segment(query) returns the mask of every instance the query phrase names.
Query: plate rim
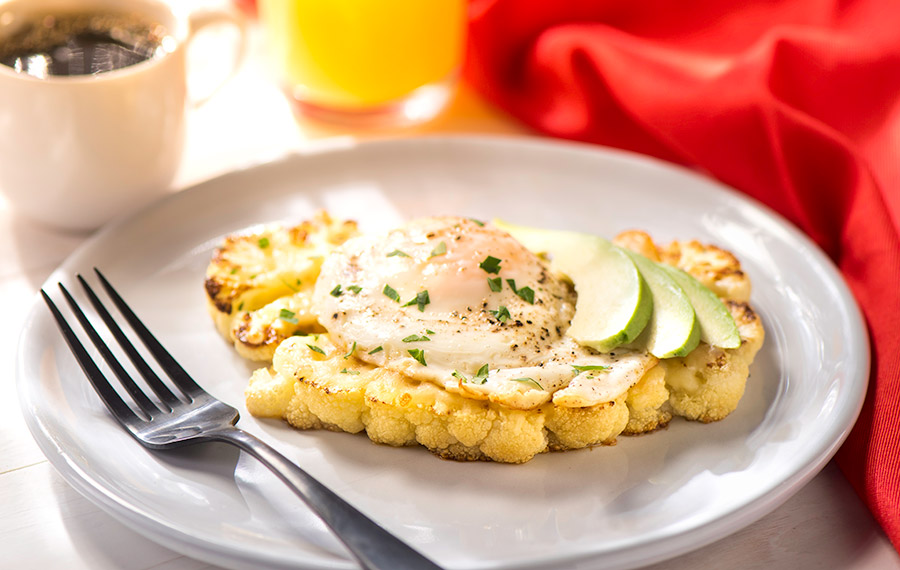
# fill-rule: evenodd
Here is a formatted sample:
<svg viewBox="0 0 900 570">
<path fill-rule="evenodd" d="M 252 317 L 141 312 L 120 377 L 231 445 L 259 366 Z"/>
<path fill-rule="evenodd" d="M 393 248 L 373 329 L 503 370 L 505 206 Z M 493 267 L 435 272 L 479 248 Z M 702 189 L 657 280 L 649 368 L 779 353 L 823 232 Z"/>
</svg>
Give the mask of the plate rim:
<svg viewBox="0 0 900 570">
<path fill-rule="evenodd" d="M 289 151 L 274 159 L 252 161 L 168 195 L 131 214 L 110 223 L 79 245 L 50 275 L 42 287 L 50 286 L 72 264 L 134 221 L 142 219 L 152 212 L 183 200 L 185 195 L 219 185 L 231 178 L 336 153 L 353 153 L 362 148 L 394 146 L 408 150 L 423 145 L 489 146 L 501 151 L 516 147 L 538 152 L 545 151 L 594 155 L 640 167 L 649 167 L 693 178 L 755 208 L 776 222 L 795 239 L 815 253 L 818 265 L 829 273 L 853 322 L 851 326 L 860 331 L 854 352 L 859 355 L 861 367 L 854 405 L 844 409 L 849 421 L 844 422 L 837 437 L 824 446 L 816 459 L 793 471 L 792 476 L 780 482 L 767 493 L 705 524 L 689 529 L 687 533 L 700 540 L 680 548 L 671 545 L 666 552 L 653 557 L 639 557 L 631 563 L 651 564 L 700 548 L 733 533 L 766 515 L 786 501 L 821 470 L 847 438 L 863 407 L 871 365 L 868 334 L 861 310 L 836 266 L 812 240 L 777 212 L 739 191 L 685 167 L 628 151 L 576 142 L 542 138 L 487 135 L 435 135 L 410 138 L 378 139 L 348 144 L 344 141 L 297 151 Z M 250 557 L 246 548 L 229 548 L 225 540 L 220 544 L 194 540 L 190 534 L 174 530 L 179 526 L 162 521 L 119 498 L 72 464 L 35 415 L 29 412 L 24 365 L 28 329 L 41 318 L 42 300 L 36 294 L 25 320 L 16 350 L 16 386 L 25 422 L 42 452 L 63 478 L 79 492 L 116 519 L 155 542 L 184 554 L 226 566 L 236 557 L 242 562 L 260 562 L 257 550 Z M 555 556 L 529 562 L 514 563 L 510 568 L 533 568 L 549 564 L 591 560 L 603 552 L 586 552 L 563 558 Z M 354 568 L 352 561 L 336 561 L 333 565 L 318 562 L 313 568 L 333 569 Z M 677 541 L 685 532 L 659 540 L 656 544 Z M 279 568 L 279 560 L 261 561 Z M 209 546 L 225 548 L 217 551 Z"/>
</svg>

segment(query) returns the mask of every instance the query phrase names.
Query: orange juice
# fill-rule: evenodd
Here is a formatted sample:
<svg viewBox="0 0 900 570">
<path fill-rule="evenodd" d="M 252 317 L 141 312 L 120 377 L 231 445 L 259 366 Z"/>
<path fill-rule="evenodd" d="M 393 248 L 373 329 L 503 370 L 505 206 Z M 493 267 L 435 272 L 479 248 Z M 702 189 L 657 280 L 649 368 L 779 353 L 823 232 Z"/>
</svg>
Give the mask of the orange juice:
<svg viewBox="0 0 900 570">
<path fill-rule="evenodd" d="M 453 81 L 462 59 L 465 22 L 465 0 L 261 0 L 259 7 L 268 46 L 279 72 L 296 99 L 316 106 L 353 111 L 375 108 L 401 101 L 420 87 Z"/>
</svg>

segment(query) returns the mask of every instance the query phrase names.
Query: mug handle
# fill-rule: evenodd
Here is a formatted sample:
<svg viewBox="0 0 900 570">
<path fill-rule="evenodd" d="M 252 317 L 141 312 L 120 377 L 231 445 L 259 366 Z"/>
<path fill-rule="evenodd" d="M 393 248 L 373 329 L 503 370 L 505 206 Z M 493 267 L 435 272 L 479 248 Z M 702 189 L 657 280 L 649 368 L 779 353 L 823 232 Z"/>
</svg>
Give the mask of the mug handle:
<svg viewBox="0 0 900 570">
<path fill-rule="evenodd" d="M 246 56 L 247 44 L 247 25 L 243 16 L 235 12 L 218 9 L 200 9 L 191 13 L 188 18 L 189 29 L 185 47 L 186 49 L 201 30 L 207 27 L 225 24 L 234 26 L 238 32 L 238 44 L 230 70 L 211 90 L 202 97 L 191 100 L 191 105 L 196 108 L 202 105 L 212 98 L 236 73 Z"/>
</svg>

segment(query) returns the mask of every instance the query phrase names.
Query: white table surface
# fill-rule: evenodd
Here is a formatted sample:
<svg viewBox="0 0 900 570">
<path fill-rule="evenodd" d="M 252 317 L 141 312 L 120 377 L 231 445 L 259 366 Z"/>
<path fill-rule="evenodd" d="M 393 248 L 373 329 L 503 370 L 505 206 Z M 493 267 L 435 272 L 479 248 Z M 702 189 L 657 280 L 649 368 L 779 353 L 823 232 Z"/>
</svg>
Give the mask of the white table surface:
<svg viewBox="0 0 900 570">
<path fill-rule="evenodd" d="M 203 562 L 184 557 L 137 534 L 97 508 L 63 481 L 43 456 L 27 431 L 18 403 L 14 379 L 16 343 L 27 311 L 44 279 L 89 235 L 60 233 L 14 217 L 0 197 L 0 296 L 4 309 L 0 337 L 0 563 L 2 569 L 132 570 L 191 570 L 215 568 Z M 832 462 L 804 488 L 771 514 L 729 537 L 697 551 L 652 567 L 673 570 L 735 568 L 781 570 L 816 568 L 864 570 L 900 568 L 900 557 L 836 466 Z M 266 70 L 261 37 L 252 27 L 249 56 L 237 76 L 208 103 L 190 112 L 184 162 L 173 188 L 182 188 L 239 167 L 277 157 L 290 151 L 323 144 L 335 136 L 364 138 L 386 134 L 354 133 L 297 120 Z M 386 136 L 412 136 L 418 133 L 493 133 L 534 136 L 463 87 L 446 113 L 427 126 Z M 195 57 L 203 59 L 203 46 Z"/>
</svg>

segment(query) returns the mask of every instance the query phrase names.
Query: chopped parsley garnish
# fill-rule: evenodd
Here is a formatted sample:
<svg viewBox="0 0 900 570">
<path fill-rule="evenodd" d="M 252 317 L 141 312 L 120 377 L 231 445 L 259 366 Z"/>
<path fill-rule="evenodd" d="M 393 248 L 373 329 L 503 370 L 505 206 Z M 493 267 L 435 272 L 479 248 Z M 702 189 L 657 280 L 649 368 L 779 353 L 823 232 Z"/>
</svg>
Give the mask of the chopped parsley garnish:
<svg viewBox="0 0 900 570">
<path fill-rule="evenodd" d="M 423 366 L 427 366 L 425 359 L 425 355 L 424 350 L 418 349 L 411 349 L 407 352 Z"/>
<path fill-rule="evenodd" d="M 490 274 L 495 274 L 499 272 L 501 260 L 489 255 L 478 266 L 485 271 Z"/>
<path fill-rule="evenodd" d="M 348 290 L 356 294 L 360 293 L 363 289 L 359 286 L 357 285 L 351 285 L 347 287 L 347 291 Z"/>
<path fill-rule="evenodd" d="M 511 380 L 513 381 L 532 385 L 541 390 L 544 390 L 540 383 L 531 378 L 527 377 L 522 377 L 520 378 L 515 378 Z"/>
<path fill-rule="evenodd" d="M 441 241 L 432 251 L 429 258 L 446 254 L 447 250 L 447 246 L 445 242 Z"/>
<path fill-rule="evenodd" d="M 529 287 L 516 288 L 516 284 L 514 279 L 507 279 L 506 281 L 515 294 L 530 304 L 534 304 L 534 291 Z"/>
<path fill-rule="evenodd" d="M 433 335 L 436 334 L 435 331 L 428 329 L 426 329 L 425 332 L 427 334 Z"/>
<path fill-rule="evenodd" d="M 348 352 L 344 355 L 344 359 L 348 359 L 351 355 L 352 356 L 356 349 L 357 345 L 356 341 L 354 341 Z"/>
<path fill-rule="evenodd" d="M 238 311 L 243 310 L 244 306 L 244 302 L 242 301 L 238 304 L 237 309 Z"/>
<path fill-rule="evenodd" d="M 330 292 L 330 295 L 334 297 L 339 297 L 342 293 L 342 288 L 341 284 L 337 284 Z"/>
<path fill-rule="evenodd" d="M 417 305 L 420 312 L 424 312 L 425 305 L 429 305 L 430 301 L 429 295 L 427 290 L 424 290 L 416 294 L 416 296 L 402 306 L 406 306 Z"/>
<path fill-rule="evenodd" d="M 230 270 L 230 274 L 233 275 L 237 273 L 238 271 L 238 267 L 234 267 Z"/>
<path fill-rule="evenodd" d="M 373 355 L 379 352 L 383 351 L 383 346 L 379 346 L 375 348 L 368 352 L 369 355 Z"/>
<path fill-rule="evenodd" d="M 500 292 L 502 289 L 502 278 L 498 276 L 494 278 L 489 278 L 487 279 L 491 292 Z"/>
<path fill-rule="evenodd" d="M 281 309 L 279 313 L 279 317 L 278 318 L 286 322 L 293 324 L 297 324 L 298 320 L 295 313 L 287 309 Z"/>
<path fill-rule="evenodd" d="M 498 321 L 502 322 L 506 322 L 511 316 L 511 315 L 507 307 L 501 305 L 498 310 L 490 310 L 490 312 Z"/>
<path fill-rule="evenodd" d="M 396 256 L 403 257 L 410 257 L 410 255 L 398 249 L 396 249 L 391 252 L 387 254 L 387 257 L 392 257 Z"/>
<path fill-rule="evenodd" d="M 296 279 L 296 286 L 289 283 L 285 280 L 283 279 L 284 278 L 280 279 L 283 284 L 290 289 L 295 292 L 299 292 L 298 288 L 301 284 L 301 280 L 300 279 Z"/>
<path fill-rule="evenodd" d="M 534 292 L 531 288 L 526 286 L 519 289 L 515 291 L 516 295 L 518 296 L 530 304 L 534 304 Z"/>
<path fill-rule="evenodd" d="M 270 244 L 270 240 L 266 237 L 260 237 L 258 241 L 258 246 L 262 249 L 263 249 L 267 248 Z"/>
<path fill-rule="evenodd" d="M 476 375 L 472 378 L 471 382 L 478 384 L 484 384 L 487 380 L 489 372 L 489 364 L 484 364 L 476 373 Z"/>
<path fill-rule="evenodd" d="M 482 227 L 485 225 L 484 222 L 481 221 L 474 218 L 469 218 L 470 221 L 474 223 L 480 227 Z"/>
<path fill-rule="evenodd" d="M 450 375 L 466 383 L 484 384 L 486 382 L 489 371 L 489 365 L 487 363 L 481 367 L 471 379 L 468 378 L 457 370 L 454 370 Z"/>
<path fill-rule="evenodd" d="M 422 336 L 413 334 L 406 337 L 402 339 L 402 342 L 407 343 L 413 342 L 430 341 L 431 339 L 426 336 Z"/>
<path fill-rule="evenodd" d="M 343 374 L 358 375 L 360 374 L 360 372 L 356 370 L 352 370 L 345 368 L 339 372 Z"/>
<path fill-rule="evenodd" d="M 315 345 L 307 344 L 307 347 L 311 350 L 320 354 L 325 355 L 327 355 L 326 354 L 323 349 Z"/>
<path fill-rule="evenodd" d="M 400 297 L 396 290 L 386 283 L 383 289 L 383 294 L 396 302 L 400 303 Z"/>
</svg>

